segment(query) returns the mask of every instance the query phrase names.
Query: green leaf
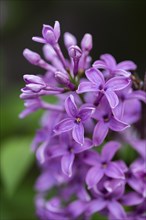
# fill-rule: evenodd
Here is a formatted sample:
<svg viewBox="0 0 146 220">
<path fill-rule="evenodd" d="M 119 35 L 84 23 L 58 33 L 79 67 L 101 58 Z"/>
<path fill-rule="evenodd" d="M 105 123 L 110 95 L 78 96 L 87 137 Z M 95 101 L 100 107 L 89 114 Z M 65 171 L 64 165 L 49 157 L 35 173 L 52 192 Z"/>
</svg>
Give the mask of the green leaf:
<svg viewBox="0 0 146 220">
<path fill-rule="evenodd" d="M 21 138 L 13 138 L 8 140 L 3 143 L 1 149 L 0 148 L 1 162 L 1 175 L 4 186 L 6 190 L 7 194 L 11 196 L 14 193 L 23 177 L 24 177 L 26 173 L 30 168 L 34 160 L 34 158 L 33 154 L 30 149 L 31 138 L 25 137 Z"/>
</svg>

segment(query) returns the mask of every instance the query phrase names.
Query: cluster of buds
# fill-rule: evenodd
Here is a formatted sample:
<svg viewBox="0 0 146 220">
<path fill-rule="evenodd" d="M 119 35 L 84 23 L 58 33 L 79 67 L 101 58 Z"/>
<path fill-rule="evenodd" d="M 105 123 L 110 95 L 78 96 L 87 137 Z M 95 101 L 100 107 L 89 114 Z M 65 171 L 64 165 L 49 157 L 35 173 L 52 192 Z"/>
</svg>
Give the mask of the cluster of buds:
<svg viewBox="0 0 146 220">
<path fill-rule="evenodd" d="M 41 127 L 37 132 L 32 144 L 32 148 L 36 155 L 36 159 L 40 168 L 41 173 L 36 182 L 35 186 L 37 193 L 35 201 L 36 207 L 36 213 L 40 220 L 76 220 L 82 219 L 87 220 L 92 219 L 92 215 L 96 213 L 105 216 L 110 220 L 144 220 L 146 217 L 145 213 L 146 193 L 146 171 L 145 167 L 146 155 L 146 142 L 140 136 L 133 125 L 141 118 L 142 102 L 146 103 L 146 93 L 141 89 L 135 89 L 133 86 L 133 74 L 137 67 L 135 63 L 131 61 L 125 61 L 118 63 L 112 55 L 108 54 L 101 55 L 99 60 L 97 60 L 91 64 L 91 58 L 89 54 L 92 48 L 92 36 L 88 33 L 84 35 L 80 45 L 77 45 L 76 37 L 69 33 L 64 33 L 64 43 L 68 53 L 68 58 L 65 58 L 58 43 L 60 36 L 60 23 L 56 21 L 54 27 L 47 25 L 43 25 L 42 33 L 42 37 L 32 37 L 34 41 L 44 44 L 43 49 L 44 59 L 39 54 L 28 49 L 24 49 L 23 56 L 32 64 L 40 67 L 45 70 L 44 75 L 24 75 L 24 80 L 26 84 L 22 91 L 20 98 L 24 100 L 26 109 L 20 114 L 20 119 L 40 109 L 44 109 L 44 114 L 41 121 Z M 132 163 L 127 165 L 120 155 L 121 149 L 125 147 L 125 143 L 135 150 L 138 156 Z M 57 103 L 51 104 L 43 99 L 44 95 L 48 97 L 53 95 Z"/>
</svg>

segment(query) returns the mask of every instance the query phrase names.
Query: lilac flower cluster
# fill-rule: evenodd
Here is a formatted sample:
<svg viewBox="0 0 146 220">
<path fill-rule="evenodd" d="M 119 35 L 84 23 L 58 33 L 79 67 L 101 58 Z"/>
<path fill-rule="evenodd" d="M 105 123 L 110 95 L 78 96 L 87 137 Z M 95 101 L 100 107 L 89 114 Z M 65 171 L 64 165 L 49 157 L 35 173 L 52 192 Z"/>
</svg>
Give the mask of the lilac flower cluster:
<svg viewBox="0 0 146 220">
<path fill-rule="evenodd" d="M 32 37 L 34 41 L 44 44 L 43 48 L 44 60 L 39 54 L 28 49 L 24 49 L 23 56 L 32 64 L 38 66 L 44 69 L 44 75 L 24 75 L 24 80 L 26 84 L 22 91 L 20 98 L 24 100 L 25 109 L 20 115 L 20 119 L 40 109 L 45 111 L 41 121 L 41 128 L 37 130 L 36 135 L 32 144 L 32 148 L 36 153 L 36 158 L 40 168 L 41 174 L 37 180 L 35 186 L 37 191 L 36 202 L 36 213 L 40 220 L 70 220 L 81 219 L 86 220 L 91 219 L 93 214 L 98 213 L 106 217 L 110 220 L 144 220 L 146 217 L 145 209 L 146 201 L 146 168 L 145 164 L 146 158 L 146 142 L 139 137 L 131 126 L 141 118 L 142 102 L 146 103 L 146 93 L 141 89 L 135 89 L 133 86 L 133 73 L 137 68 L 135 63 L 131 61 L 124 61 L 117 64 L 113 56 L 109 54 L 101 55 L 99 60 L 97 60 L 91 64 L 91 58 L 89 54 L 92 48 L 92 36 L 88 33 L 84 35 L 80 45 L 78 47 L 76 37 L 69 33 L 64 33 L 64 43 L 68 53 L 68 59 L 65 58 L 58 43 L 60 36 L 60 23 L 56 21 L 54 27 L 47 25 L 43 25 L 42 33 L 42 37 Z M 122 160 L 120 153 L 124 146 L 125 142 L 137 152 L 137 159 L 127 166 L 126 161 Z M 52 104 L 46 101 L 43 97 L 53 97 L 57 99 L 56 103 Z"/>
</svg>

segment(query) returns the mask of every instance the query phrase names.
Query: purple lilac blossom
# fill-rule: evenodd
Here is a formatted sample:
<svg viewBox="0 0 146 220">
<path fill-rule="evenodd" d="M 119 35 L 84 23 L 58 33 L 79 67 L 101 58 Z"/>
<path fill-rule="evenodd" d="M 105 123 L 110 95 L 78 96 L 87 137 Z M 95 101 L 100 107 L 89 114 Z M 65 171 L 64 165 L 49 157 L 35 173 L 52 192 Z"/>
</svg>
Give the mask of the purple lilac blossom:
<svg viewBox="0 0 146 220">
<path fill-rule="evenodd" d="M 92 107 L 82 107 L 79 109 L 77 109 L 77 107 L 75 103 L 73 95 L 70 95 L 65 101 L 65 109 L 67 113 L 68 117 L 57 124 L 54 130 L 57 134 L 64 132 L 66 132 L 72 130 L 72 135 L 74 140 L 78 143 L 82 145 L 84 144 L 84 129 L 83 122 L 85 122 L 90 116 L 91 118 L 92 112 L 93 114 L 94 108 Z"/>
<path fill-rule="evenodd" d="M 130 80 L 124 77 L 114 77 L 106 82 L 105 81 L 103 74 L 98 70 L 94 69 L 96 68 L 92 68 L 88 70 L 85 72 L 86 76 L 89 81 L 90 82 L 84 82 L 80 83 L 77 92 L 80 94 L 84 92 L 96 92 L 100 95 L 101 93 L 106 96 L 107 99 L 111 107 L 111 108 L 115 108 L 118 105 L 119 101 L 117 94 L 116 96 L 116 91 L 119 91 L 123 89 L 129 85 L 130 81 Z"/>
<path fill-rule="evenodd" d="M 40 128 L 36 130 L 36 134 L 32 143 L 32 149 L 36 155 L 36 159 L 41 172 L 36 182 L 35 187 L 37 194 L 35 200 L 36 214 L 40 220 L 76 220 L 80 219 L 91 220 L 93 214 L 98 214 L 105 217 L 109 220 L 144 220 L 146 217 L 145 209 L 146 199 L 146 168 L 145 164 L 146 156 L 146 140 L 142 137 L 137 129 L 137 123 L 142 117 L 143 103 L 146 103 L 146 92 L 142 89 L 135 89 L 132 76 L 137 67 L 135 63 L 129 60 L 118 63 L 112 55 L 108 54 L 101 55 L 99 60 L 92 63 L 90 52 L 93 47 L 92 34 L 86 33 L 83 37 L 79 45 L 76 38 L 73 34 L 66 32 L 64 35 L 64 43 L 68 53 L 68 57 L 63 56 L 59 42 L 61 34 L 60 25 L 57 20 L 53 27 L 49 25 L 43 25 L 42 32 L 42 37 L 32 37 L 33 40 L 43 44 L 43 58 L 37 53 L 26 48 L 23 52 L 24 56 L 29 63 L 43 69 L 44 75 L 28 74 L 24 74 L 25 87 L 21 89 L 21 93 L 20 97 L 24 102 L 25 110 L 20 113 L 20 118 L 23 118 L 32 113 L 40 109 L 44 111 L 40 124 Z M 125 144 L 130 146 L 136 155 L 132 162 L 124 161 L 122 157 L 121 150 L 126 148 Z M 53 97 L 58 100 L 52 105 L 42 97 Z M 51 192 L 54 191 L 54 195 L 50 197 Z"/>
</svg>

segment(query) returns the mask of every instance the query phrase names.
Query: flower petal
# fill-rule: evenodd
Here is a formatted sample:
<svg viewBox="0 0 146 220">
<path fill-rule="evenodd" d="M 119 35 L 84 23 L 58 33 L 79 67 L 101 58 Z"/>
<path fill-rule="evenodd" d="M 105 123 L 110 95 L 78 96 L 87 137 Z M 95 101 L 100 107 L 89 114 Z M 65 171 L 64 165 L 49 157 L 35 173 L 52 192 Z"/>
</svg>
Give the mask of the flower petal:
<svg viewBox="0 0 146 220">
<path fill-rule="evenodd" d="M 91 216 L 93 213 L 100 211 L 105 208 L 107 204 L 106 200 L 100 199 L 96 199 L 98 200 L 92 200 L 89 204 L 87 208 L 87 214 Z"/>
<path fill-rule="evenodd" d="M 118 91 L 123 89 L 129 85 L 131 81 L 129 78 L 123 77 L 117 76 L 119 77 L 114 77 L 107 81 L 105 86 L 106 86 L 107 89 L 110 89 L 114 91 Z"/>
<path fill-rule="evenodd" d="M 57 21 L 55 21 L 54 28 L 55 38 L 56 36 L 56 40 L 57 42 L 60 36 L 60 23 Z"/>
<path fill-rule="evenodd" d="M 108 132 L 108 127 L 107 123 L 102 122 L 104 121 L 99 121 L 96 125 L 94 129 L 93 138 L 93 143 L 96 145 L 100 145 L 104 140 Z"/>
<path fill-rule="evenodd" d="M 115 141 L 111 141 L 106 144 L 104 146 L 102 150 L 102 155 L 101 153 L 102 159 L 102 160 L 107 162 L 111 160 L 114 156 L 116 152 L 120 147 L 120 143 Z"/>
<path fill-rule="evenodd" d="M 129 70 L 135 70 L 137 67 L 135 63 L 131 61 L 123 61 L 124 62 L 120 62 L 118 65 L 117 63 L 117 67 L 118 69 Z"/>
<path fill-rule="evenodd" d="M 79 94 L 86 92 L 94 92 L 98 91 L 98 86 L 90 82 L 81 82 L 78 87 L 78 88 L 76 92 Z"/>
<path fill-rule="evenodd" d="M 72 175 L 72 167 L 74 160 L 75 157 L 73 153 L 68 153 L 64 155 L 61 160 L 61 166 L 63 173 L 69 177 L 73 176 Z"/>
<path fill-rule="evenodd" d="M 75 124 L 73 119 L 67 118 L 61 121 L 55 126 L 54 131 L 54 132 L 59 134 L 60 133 L 68 131 L 72 129 L 73 129 L 73 128 Z"/>
<path fill-rule="evenodd" d="M 77 116 L 78 112 L 77 106 L 76 106 L 73 95 L 70 95 L 65 101 L 65 107 L 67 114 L 71 117 L 75 118 Z"/>
<path fill-rule="evenodd" d="M 40 145 L 36 152 L 36 156 L 38 161 L 39 161 L 39 163 L 43 164 L 45 162 L 46 158 L 46 156 L 45 151 L 47 147 L 47 143 L 45 141 L 42 145 L 41 143 L 41 147 Z"/>
<path fill-rule="evenodd" d="M 65 154 L 67 154 L 65 153 L 69 151 L 67 151 L 67 147 L 64 143 L 64 147 L 63 144 L 61 148 L 59 145 L 58 143 L 58 145 L 54 145 L 50 147 L 47 149 L 46 150 L 45 155 L 46 153 L 46 158 L 49 159 L 56 158 L 54 157 L 59 157 Z"/>
<path fill-rule="evenodd" d="M 79 110 L 79 112 L 78 117 L 82 119 L 82 121 L 84 121 L 88 119 L 92 114 L 95 108 L 91 107 L 85 107 Z"/>
<path fill-rule="evenodd" d="M 118 164 L 115 163 L 117 162 L 109 162 L 107 165 L 106 170 L 105 168 L 105 172 L 106 176 L 116 179 L 123 179 L 124 180 L 125 179 L 124 174 L 120 168 L 119 169 Z"/>
<path fill-rule="evenodd" d="M 143 188 L 141 179 L 140 178 L 136 178 L 134 175 L 129 178 L 127 180 L 128 185 L 137 192 L 141 194 L 142 194 L 142 188 Z"/>
<path fill-rule="evenodd" d="M 109 128 L 114 131 L 122 131 L 131 126 L 129 126 L 129 125 L 119 120 L 114 118 L 115 117 L 111 117 L 109 124 Z"/>
<path fill-rule="evenodd" d="M 116 75 L 119 76 L 130 77 L 131 73 L 128 71 L 121 69 L 117 69 L 113 71 L 112 70 L 112 74 L 116 76 Z"/>
<path fill-rule="evenodd" d="M 100 59 L 104 61 L 109 69 L 114 69 L 116 66 L 116 61 L 114 57 L 112 55 L 108 54 L 104 54 L 100 56 Z"/>
<path fill-rule="evenodd" d="M 86 73 L 86 76 L 90 82 L 93 82 L 91 83 L 98 85 L 96 86 L 103 85 L 105 82 L 104 77 L 101 71 L 98 70 L 94 68 L 89 68 L 91 69 L 86 70 L 85 75 Z"/>
<path fill-rule="evenodd" d="M 122 203 L 127 206 L 130 206 L 137 205 L 143 202 L 144 200 L 145 199 L 141 197 L 143 196 L 139 196 L 141 195 L 135 192 L 131 192 L 127 194 L 122 197 Z"/>
<path fill-rule="evenodd" d="M 78 219 L 79 216 L 85 211 L 87 207 L 87 203 L 83 202 L 85 201 L 76 200 L 76 201 L 71 202 L 68 207 L 69 214 L 70 212 L 73 219 Z"/>
<path fill-rule="evenodd" d="M 110 89 L 107 89 L 104 93 L 108 101 L 110 106 L 112 107 L 110 108 L 114 108 L 118 105 L 119 101 L 118 97 L 115 92 Z"/>
<path fill-rule="evenodd" d="M 118 202 L 114 200 L 112 200 L 112 201 L 108 203 L 108 208 L 110 212 L 116 220 L 122 220 L 123 219 L 124 220 L 126 218 L 126 214 L 124 209 L 119 202 Z"/>
<path fill-rule="evenodd" d="M 66 47 L 67 48 L 68 48 L 73 45 L 77 45 L 77 40 L 75 36 L 68 32 L 65 32 L 64 35 L 64 43 Z"/>
<path fill-rule="evenodd" d="M 44 38 L 40 37 L 35 36 L 37 37 L 32 37 L 32 40 L 36 42 L 43 43 L 43 44 L 47 42 L 46 41 Z"/>
<path fill-rule="evenodd" d="M 96 152 L 92 150 L 88 151 L 86 151 L 84 155 L 83 161 L 87 164 L 91 166 L 96 166 L 96 165 L 100 166 L 101 158 L 101 156 Z"/>
<path fill-rule="evenodd" d="M 99 60 L 98 60 L 93 63 L 93 67 L 99 69 L 106 69 L 107 66 L 106 65 L 103 61 Z"/>
<path fill-rule="evenodd" d="M 36 93 L 41 91 L 45 86 L 44 86 L 40 84 L 28 83 L 30 84 L 26 84 L 26 88 L 32 90 L 33 92 L 37 92 Z"/>
<path fill-rule="evenodd" d="M 146 102 L 146 92 L 141 90 L 137 90 L 139 91 L 133 91 L 132 93 L 128 94 L 128 97 L 126 98 L 131 99 L 134 98 L 132 99 L 137 99 L 144 102 L 145 104 Z"/>
<path fill-rule="evenodd" d="M 104 174 L 104 173 L 100 166 L 97 166 L 90 168 L 86 176 L 86 184 L 88 185 L 88 189 L 92 188 L 93 187 L 100 181 Z"/>
<path fill-rule="evenodd" d="M 36 84 L 34 83 L 38 84 L 45 85 L 45 84 L 42 78 L 38 76 L 34 75 L 30 75 L 26 74 L 23 76 L 24 81 L 27 83 L 32 83 Z M 25 50 L 27 50 L 26 48 Z"/>
<path fill-rule="evenodd" d="M 82 145 L 84 144 L 84 128 L 82 123 L 78 124 L 76 124 L 73 128 L 72 135 L 74 140 L 78 143 Z"/>
<path fill-rule="evenodd" d="M 46 192 L 46 191 L 51 189 L 55 184 L 56 186 L 56 180 L 54 176 L 50 174 L 52 173 L 50 172 L 44 171 L 46 172 L 44 172 L 40 175 L 36 181 L 35 185 L 35 189 L 40 192 Z"/>
<path fill-rule="evenodd" d="M 115 196 L 117 194 L 117 190 L 120 186 L 121 189 L 122 185 L 123 187 L 124 181 L 120 179 L 111 179 L 113 180 L 108 180 L 104 182 L 104 186 L 106 190 L 110 193 L 113 193 Z"/>
<path fill-rule="evenodd" d="M 93 144 L 91 140 L 89 138 L 85 138 L 85 140 L 83 146 L 82 146 L 79 144 L 75 144 L 73 148 L 75 153 L 79 153 L 89 149 L 92 148 Z"/>
</svg>

